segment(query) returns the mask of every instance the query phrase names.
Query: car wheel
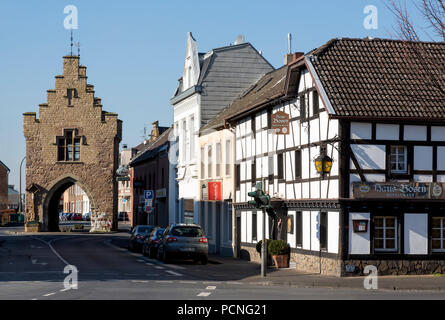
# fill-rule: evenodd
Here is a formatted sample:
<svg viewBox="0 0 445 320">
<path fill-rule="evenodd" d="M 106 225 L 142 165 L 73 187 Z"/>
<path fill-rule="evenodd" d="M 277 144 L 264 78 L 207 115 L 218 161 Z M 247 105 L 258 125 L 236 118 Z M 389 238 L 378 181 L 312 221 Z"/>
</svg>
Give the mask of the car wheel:
<svg viewBox="0 0 445 320">
<path fill-rule="evenodd" d="M 208 262 L 208 257 L 207 256 L 203 256 L 202 258 L 201 256 L 201 263 L 202 265 L 206 265 Z"/>
</svg>

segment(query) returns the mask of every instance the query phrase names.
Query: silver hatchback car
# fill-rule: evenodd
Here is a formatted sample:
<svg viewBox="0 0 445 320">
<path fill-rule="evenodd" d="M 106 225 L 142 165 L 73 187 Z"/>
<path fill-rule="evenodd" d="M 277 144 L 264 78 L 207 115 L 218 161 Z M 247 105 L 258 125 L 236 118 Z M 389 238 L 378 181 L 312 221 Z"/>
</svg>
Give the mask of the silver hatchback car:
<svg viewBox="0 0 445 320">
<path fill-rule="evenodd" d="M 158 249 L 157 258 L 167 264 L 172 258 L 192 259 L 196 262 L 200 261 L 203 264 L 207 264 L 208 260 L 208 241 L 200 225 L 192 224 L 172 224 L 166 228 L 162 238 Z"/>
</svg>

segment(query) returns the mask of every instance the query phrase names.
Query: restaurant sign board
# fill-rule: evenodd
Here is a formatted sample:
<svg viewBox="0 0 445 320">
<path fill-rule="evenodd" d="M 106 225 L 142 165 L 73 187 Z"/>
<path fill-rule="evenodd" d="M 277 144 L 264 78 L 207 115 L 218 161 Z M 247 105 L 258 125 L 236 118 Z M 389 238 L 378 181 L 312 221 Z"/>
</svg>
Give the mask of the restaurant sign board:
<svg viewBox="0 0 445 320">
<path fill-rule="evenodd" d="M 274 134 L 286 135 L 289 134 L 290 120 L 289 114 L 286 113 L 282 111 L 279 111 L 271 115 L 271 129 Z"/>
<path fill-rule="evenodd" d="M 424 183 L 420 182 L 410 183 L 388 182 L 375 182 L 371 183 L 357 182 L 353 182 L 353 197 L 359 199 L 445 199 L 445 195 L 444 191 L 445 185 L 444 183 Z"/>
</svg>

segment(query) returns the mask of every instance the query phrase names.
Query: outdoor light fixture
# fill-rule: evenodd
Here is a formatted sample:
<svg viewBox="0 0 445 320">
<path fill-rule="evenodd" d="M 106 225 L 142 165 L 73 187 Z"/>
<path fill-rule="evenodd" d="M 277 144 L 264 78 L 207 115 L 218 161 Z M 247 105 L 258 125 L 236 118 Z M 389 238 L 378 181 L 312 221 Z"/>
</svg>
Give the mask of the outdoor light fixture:
<svg viewBox="0 0 445 320">
<path fill-rule="evenodd" d="M 327 155 L 322 151 L 321 153 L 314 161 L 317 173 L 321 175 L 321 177 L 323 177 L 331 172 L 333 160 Z"/>
</svg>

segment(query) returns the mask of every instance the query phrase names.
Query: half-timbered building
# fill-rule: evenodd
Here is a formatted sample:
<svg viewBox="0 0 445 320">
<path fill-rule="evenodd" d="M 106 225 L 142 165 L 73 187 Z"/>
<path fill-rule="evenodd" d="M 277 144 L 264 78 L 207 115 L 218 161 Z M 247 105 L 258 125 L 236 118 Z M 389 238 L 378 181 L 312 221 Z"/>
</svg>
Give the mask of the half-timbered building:
<svg viewBox="0 0 445 320">
<path fill-rule="evenodd" d="M 381 274 L 415 274 L 445 271 L 445 86 L 444 75 L 437 72 L 437 65 L 444 66 L 445 45 L 441 43 L 415 43 L 378 39 L 334 39 L 305 55 L 296 55 L 293 62 L 266 75 L 231 105 L 231 114 L 226 119 L 226 126 L 235 129 L 236 150 L 235 237 L 237 254 L 254 259 L 259 258 L 254 246 L 261 238 L 261 212 L 249 206 L 247 193 L 253 190 L 256 183 L 264 181 L 266 190 L 272 198 L 278 219 L 267 219 L 267 236 L 287 240 L 291 247 L 291 260 L 295 262 L 298 270 L 337 275 L 362 274 L 366 265 L 375 265 Z M 277 124 L 282 126 L 277 133 Z"/>
</svg>

